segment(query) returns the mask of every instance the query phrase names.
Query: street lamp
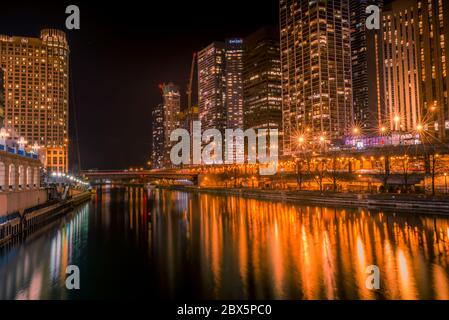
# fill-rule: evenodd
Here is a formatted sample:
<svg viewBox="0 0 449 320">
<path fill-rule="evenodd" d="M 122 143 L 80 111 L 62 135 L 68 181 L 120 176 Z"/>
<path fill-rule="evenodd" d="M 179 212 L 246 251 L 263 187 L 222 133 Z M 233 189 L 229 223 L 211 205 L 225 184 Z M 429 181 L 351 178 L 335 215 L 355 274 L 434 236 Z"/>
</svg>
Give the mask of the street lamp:
<svg viewBox="0 0 449 320">
<path fill-rule="evenodd" d="M 20 150 L 24 150 L 25 146 L 27 143 L 27 141 L 23 138 L 25 137 L 20 137 L 20 138 L 17 143 L 19 144 L 19 148 Z"/>
<path fill-rule="evenodd" d="M 0 133 L 0 144 L 1 144 L 5 145 L 6 143 L 6 138 L 9 137 L 9 133 L 7 132 L 5 128 L 1 128 Z"/>
<path fill-rule="evenodd" d="M 38 152 L 40 148 L 40 146 L 36 143 L 38 142 L 35 142 L 32 147 L 33 152 L 34 154 L 38 154 Z"/>
<path fill-rule="evenodd" d="M 399 130 L 399 128 L 400 120 L 401 120 L 399 115 L 395 115 L 397 116 L 394 116 L 393 120 L 395 125 L 395 130 Z"/>
</svg>

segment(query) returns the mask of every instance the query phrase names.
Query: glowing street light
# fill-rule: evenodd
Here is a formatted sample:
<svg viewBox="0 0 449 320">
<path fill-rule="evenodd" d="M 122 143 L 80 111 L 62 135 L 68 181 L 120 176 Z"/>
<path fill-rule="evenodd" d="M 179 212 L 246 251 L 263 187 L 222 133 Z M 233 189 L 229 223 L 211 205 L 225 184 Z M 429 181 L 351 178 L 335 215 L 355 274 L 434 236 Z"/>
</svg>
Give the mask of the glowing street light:
<svg viewBox="0 0 449 320">
<path fill-rule="evenodd" d="M 35 142 L 32 147 L 32 150 L 34 154 L 38 154 L 39 149 L 42 148 L 36 143 L 38 142 Z"/>
<path fill-rule="evenodd" d="M 4 145 L 7 137 L 9 137 L 9 133 L 7 132 L 5 128 L 1 128 L 0 133 L 0 143 Z"/>
<path fill-rule="evenodd" d="M 418 124 L 416 128 L 417 131 L 420 132 L 423 130 L 423 126 L 420 124 Z"/>
<path fill-rule="evenodd" d="M 22 151 L 27 143 L 27 141 L 23 138 L 25 137 L 20 137 L 20 138 L 17 143 L 19 144 L 19 147 Z"/>
</svg>

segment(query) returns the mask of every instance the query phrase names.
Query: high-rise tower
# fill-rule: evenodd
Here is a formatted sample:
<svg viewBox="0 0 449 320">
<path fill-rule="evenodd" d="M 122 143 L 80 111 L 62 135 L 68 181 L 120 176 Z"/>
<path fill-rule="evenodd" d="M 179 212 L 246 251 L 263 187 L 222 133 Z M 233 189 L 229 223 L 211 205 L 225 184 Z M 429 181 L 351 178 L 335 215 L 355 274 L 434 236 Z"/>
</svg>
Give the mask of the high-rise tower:
<svg viewBox="0 0 449 320">
<path fill-rule="evenodd" d="M 318 0 L 314 1 L 304 0 L 280 0 L 280 19 L 283 102 L 284 154 L 294 154 L 296 132 L 309 130 L 315 138 L 320 137 L 322 141 L 330 141 L 341 138 L 348 134 L 354 122 L 352 105 L 350 27 L 349 12 L 349 0 Z"/>
<path fill-rule="evenodd" d="M 69 47 L 64 32 L 52 29 L 41 30 L 40 38 L 0 35 L 0 67 L 4 70 L 5 104 L 5 126 L 12 129 L 27 140 L 29 144 L 38 144 L 46 151 L 43 160 L 46 167 L 49 171 L 67 172 L 68 168 L 68 134 L 69 98 Z"/>
</svg>

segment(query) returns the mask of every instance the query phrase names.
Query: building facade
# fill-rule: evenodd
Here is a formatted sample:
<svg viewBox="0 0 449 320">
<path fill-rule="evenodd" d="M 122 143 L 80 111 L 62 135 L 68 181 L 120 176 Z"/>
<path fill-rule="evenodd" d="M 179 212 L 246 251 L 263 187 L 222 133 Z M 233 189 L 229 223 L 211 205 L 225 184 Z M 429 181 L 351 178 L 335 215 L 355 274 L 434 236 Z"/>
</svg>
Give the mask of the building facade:
<svg viewBox="0 0 449 320">
<path fill-rule="evenodd" d="M 385 114 L 383 80 L 382 37 L 381 29 L 368 29 L 365 24 L 369 15 L 366 12 L 366 8 L 371 5 L 375 5 L 381 9 L 383 6 L 383 0 L 350 0 L 351 18 L 351 38 L 353 101 L 354 115 L 357 126 L 367 135 L 377 135 L 384 124 L 385 118 Z"/>
<path fill-rule="evenodd" d="M 178 86 L 172 83 L 170 83 L 161 85 L 163 105 L 164 120 L 163 118 L 164 134 L 164 157 L 163 162 L 166 167 L 170 167 L 172 164 L 170 158 L 170 151 L 173 144 L 170 140 L 170 136 L 172 132 L 180 127 L 180 112 L 181 106 L 180 95 L 180 91 Z"/>
<path fill-rule="evenodd" d="M 244 50 L 243 43 L 243 39 L 239 38 L 227 39 L 225 45 L 225 55 L 226 59 L 225 64 L 226 92 L 225 100 L 227 128 L 232 129 L 243 129 L 243 54 Z"/>
<path fill-rule="evenodd" d="M 68 124 L 69 106 L 68 102 L 69 96 L 69 47 L 64 32 L 52 29 L 41 30 L 40 38 L 25 37 L 0 35 L 0 67 L 4 70 L 5 88 L 5 125 L 8 129 L 12 129 L 27 140 L 29 144 L 38 144 L 44 151 L 43 162 L 48 171 L 66 172 L 68 168 Z"/>
<path fill-rule="evenodd" d="M 202 126 L 202 130 L 213 129 L 217 129 L 223 132 L 227 124 L 227 113 L 225 104 L 226 98 L 226 86 L 225 63 L 226 59 L 225 50 L 225 44 L 221 42 L 214 42 L 202 50 L 198 54 L 198 93 L 199 117 Z"/>
<path fill-rule="evenodd" d="M 349 133 L 354 123 L 352 100 L 352 85 L 349 0 L 318 0 L 314 1 L 302 0 L 280 0 L 280 29 L 282 77 L 284 150 L 284 155 L 292 155 L 295 151 L 295 147 L 297 132 L 310 131 L 312 137 L 320 137 L 320 141 L 330 142 L 342 138 Z"/>
<path fill-rule="evenodd" d="M 244 52 L 243 93 L 244 101 L 244 129 L 277 129 L 281 136 L 278 138 L 279 146 L 279 151 L 282 155 L 282 90 L 279 31 L 274 28 L 267 27 L 259 30 L 245 38 L 244 43 Z"/>
<path fill-rule="evenodd" d="M 164 164 L 164 141 L 165 137 L 164 132 L 164 109 L 163 104 L 158 104 L 152 111 L 152 148 L 151 165 L 153 169 L 159 169 L 163 168 Z"/>
<path fill-rule="evenodd" d="M 417 40 L 419 47 L 419 55 L 418 64 L 420 80 L 420 95 L 419 99 L 423 114 L 423 121 L 430 131 L 435 132 L 431 134 L 441 140 L 448 140 L 449 136 L 449 99 L 448 95 L 449 85 L 448 64 L 447 60 L 449 57 L 449 2 L 445 0 L 419 0 L 417 6 L 417 12 L 415 18 L 415 23 L 419 30 L 419 35 Z"/>
<path fill-rule="evenodd" d="M 419 59 L 418 52 L 418 12 L 415 0 L 400 0 L 387 4 L 384 8 L 382 15 L 383 49 L 384 69 L 385 104 L 387 117 L 386 121 L 388 126 L 391 131 L 400 131 L 411 132 L 416 131 L 417 127 L 421 123 L 422 115 L 420 104 L 420 94 L 418 65 Z"/>
</svg>

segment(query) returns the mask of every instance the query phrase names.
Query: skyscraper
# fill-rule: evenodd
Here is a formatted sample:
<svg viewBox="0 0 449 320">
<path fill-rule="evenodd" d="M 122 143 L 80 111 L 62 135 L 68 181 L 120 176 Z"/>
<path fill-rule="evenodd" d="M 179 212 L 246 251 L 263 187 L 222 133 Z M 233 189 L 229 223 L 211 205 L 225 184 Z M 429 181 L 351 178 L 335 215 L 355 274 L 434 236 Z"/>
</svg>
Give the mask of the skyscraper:
<svg viewBox="0 0 449 320">
<path fill-rule="evenodd" d="M 384 74 L 385 101 L 387 120 L 390 130 L 410 132 L 414 131 L 421 120 L 420 95 L 418 67 L 418 14 L 415 0 L 399 0 L 391 3 L 385 6 L 382 16 Z"/>
<path fill-rule="evenodd" d="M 225 47 L 224 43 L 218 42 L 214 42 L 202 50 L 198 54 L 198 89 L 199 111 L 199 117 L 202 126 L 202 130 L 215 129 L 222 131 L 226 128 L 227 122 L 227 112 L 225 107 L 226 91 L 225 60 L 226 62 Z"/>
<path fill-rule="evenodd" d="M 164 167 L 164 154 L 165 156 L 164 141 L 165 137 L 164 132 L 164 108 L 163 104 L 158 104 L 152 111 L 152 155 L 151 159 L 152 163 L 152 169 L 159 169 Z"/>
<path fill-rule="evenodd" d="M 171 83 L 161 85 L 163 105 L 163 116 L 164 138 L 164 154 L 163 161 L 165 166 L 170 167 L 172 164 L 170 160 L 170 151 L 173 144 L 170 140 L 170 136 L 173 130 L 180 128 L 180 94 L 179 87 L 172 83 Z"/>
<path fill-rule="evenodd" d="M 425 124 L 429 126 L 429 130 L 436 131 L 434 135 L 440 139 L 445 140 L 449 139 L 449 99 L 448 95 L 449 85 L 448 65 L 449 53 L 449 2 L 446 0 L 418 0 L 417 11 L 414 16 L 415 25 L 419 30 L 419 35 L 417 40 L 419 47 L 419 56 L 418 63 L 420 79 L 420 103 L 422 107 L 423 116 Z"/>
<path fill-rule="evenodd" d="M 236 38 L 226 40 L 225 49 L 225 55 L 226 59 L 225 64 L 226 92 L 225 104 L 226 108 L 226 112 L 227 128 L 234 129 L 243 129 L 243 53 L 243 39 Z"/>
<path fill-rule="evenodd" d="M 244 71 L 243 75 L 244 101 L 244 129 L 278 129 L 280 134 L 282 131 L 282 92 L 281 69 L 279 37 L 278 31 L 274 28 L 265 27 L 261 29 L 244 39 Z M 282 140 L 280 137 L 279 149 L 282 153 L 281 144 Z"/>
<path fill-rule="evenodd" d="M 319 137 L 323 140 L 330 141 L 341 138 L 349 132 L 354 121 L 352 105 L 350 29 L 349 10 L 349 0 L 280 0 L 281 52 L 283 100 L 284 154 L 288 155 L 294 153 L 296 132 L 301 132 L 308 129 L 314 137 Z"/>
<path fill-rule="evenodd" d="M 12 129 L 27 140 L 29 144 L 37 144 L 44 148 L 45 152 L 44 163 L 49 171 L 67 172 L 68 166 L 68 111 L 69 88 L 69 47 L 64 32 L 52 29 L 41 30 L 40 38 L 0 35 L 0 67 L 5 71 L 5 126 Z"/>
<path fill-rule="evenodd" d="M 351 41 L 352 63 L 353 105 L 356 124 L 369 135 L 374 135 L 378 134 L 379 130 L 383 125 L 385 115 L 383 83 L 382 34 L 380 29 L 366 29 L 366 22 L 369 15 L 366 12 L 366 8 L 370 5 L 375 5 L 382 9 L 383 4 L 383 0 L 350 0 L 351 18 Z"/>
</svg>

